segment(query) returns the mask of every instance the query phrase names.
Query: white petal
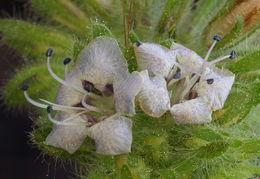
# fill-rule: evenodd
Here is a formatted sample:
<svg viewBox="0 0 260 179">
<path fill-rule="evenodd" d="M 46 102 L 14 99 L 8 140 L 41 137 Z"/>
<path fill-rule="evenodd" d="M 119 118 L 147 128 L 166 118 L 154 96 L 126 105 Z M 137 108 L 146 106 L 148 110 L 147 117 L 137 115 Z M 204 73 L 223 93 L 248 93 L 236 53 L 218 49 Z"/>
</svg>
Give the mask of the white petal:
<svg viewBox="0 0 260 179">
<path fill-rule="evenodd" d="M 64 149 L 65 150 L 71 154 L 75 152 L 81 145 L 84 141 L 87 135 L 86 125 L 78 126 L 72 126 L 58 125 L 54 125 L 53 129 L 46 139 L 45 142 L 46 145 L 50 145 L 55 147 Z M 56 120 L 62 121 L 67 118 L 73 115 L 72 113 L 60 112 L 59 112 L 56 118 Z M 70 121 L 71 122 L 82 122 L 83 118 L 82 117 L 84 116 L 80 116 Z"/>
<path fill-rule="evenodd" d="M 96 146 L 96 151 L 99 153 L 109 155 L 116 155 L 125 153 L 129 153 L 131 151 L 132 137 L 132 121 L 129 119 L 125 117 L 116 114 L 106 119 L 91 127 L 90 126 L 89 132 L 89 136 L 95 140 Z"/>
<path fill-rule="evenodd" d="M 123 75 L 127 70 L 127 63 L 121 52 L 117 42 L 115 39 L 106 37 L 98 37 L 82 50 L 78 57 L 78 62 L 76 65 L 75 69 L 78 69 L 81 74 L 80 75 L 81 78 L 90 82 L 94 84 L 96 88 L 102 91 L 104 87 L 108 84 L 112 84 L 114 76 Z"/>
<path fill-rule="evenodd" d="M 56 98 L 55 103 L 62 105 L 70 106 L 78 104 L 81 100 L 83 96 L 82 93 L 79 92 L 71 88 L 67 87 L 63 85 L 61 85 L 58 91 Z M 78 78 L 78 72 L 74 69 L 67 73 L 66 81 L 73 85 L 80 87 L 83 89 L 81 80 L 82 79 Z"/>
<path fill-rule="evenodd" d="M 212 113 L 209 107 L 202 98 L 198 97 L 198 98 L 183 102 L 184 103 L 174 104 L 170 110 L 176 122 L 176 123 L 183 124 L 200 124 L 209 122 L 212 120 L 211 115 Z"/>
<path fill-rule="evenodd" d="M 191 50 L 180 44 L 174 43 L 173 43 L 171 47 L 171 51 L 172 49 L 175 53 L 176 51 L 176 61 L 183 67 L 185 71 L 185 67 L 187 68 L 185 72 L 187 72 L 191 73 L 192 72 L 188 70 L 191 70 L 195 72 L 200 73 L 201 68 L 204 60 L 195 52 Z M 184 73 L 183 71 L 182 73 Z"/>
<path fill-rule="evenodd" d="M 214 67 L 208 72 L 208 73 L 204 75 L 202 79 L 200 81 L 197 89 L 198 95 L 208 100 L 208 102 L 214 111 L 223 108 L 225 102 L 229 94 L 233 84 L 234 83 L 235 75 L 229 71 L 225 69 L 221 69 Z M 214 80 L 213 84 L 207 84 L 207 79 L 214 79 Z"/>
<path fill-rule="evenodd" d="M 142 88 L 139 94 L 138 95 L 138 100 L 143 111 L 149 115 L 155 117 L 159 117 L 165 113 L 170 107 L 170 100 L 165 79 L 160 77 L 154 77 L 150 78 L 148 74 L 147 70 L 141 72 L 142 76 L 144 80 Z"/>
<path fill-rule="evenodd" d="M 114 82 L 114 98 L 115 102 L 116 110 L 118 113 L 133 114 L 135 114 L 135 97 L 139 92 L 141 89 L 143 83 L 143 79 L 140 73 L 136 72 L 134 72 L 131 74 L 129 74 L 128 72 L 120 78 L 117 78 Z"/>
<path fill-rule="evenodd" d="M 138 65 L 142 71 L 147 69 L 150 74 L 154 74 L 160 76 L 167 77 L 174 64 L 175 64 L 176 56 L 175 52 L 172 51 L 160 45 L 152 43 L 141 43 L 141 45 L 139 46 L 135 45 L 135 52 L 137 59 Z"/>
</svg>

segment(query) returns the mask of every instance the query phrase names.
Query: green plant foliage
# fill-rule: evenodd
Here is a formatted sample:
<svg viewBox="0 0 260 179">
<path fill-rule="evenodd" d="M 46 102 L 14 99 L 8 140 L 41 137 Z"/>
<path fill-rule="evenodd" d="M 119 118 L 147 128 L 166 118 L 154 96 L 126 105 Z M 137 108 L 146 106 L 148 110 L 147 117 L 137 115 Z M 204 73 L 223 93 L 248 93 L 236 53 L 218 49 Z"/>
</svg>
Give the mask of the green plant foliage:
<svg viewBox="0 0 260 179">
<path fill-rule="evenodd" d="M 81 178 L 127 178 L 131 179 L 146 178 L 170 179 L 175 178 L 255 178 L 260 175 L 260 131 L 259 109 L 260 93 L 260 47 L 259 42 L 260 34 L 258 22 L 245 33 L 246 20 L 236 14 L 236 22 L 217 46 L 210 58 L 229 54 L 232 49 L 236 50 L 238 55 L 237 59 L 222 62 L 216 66 L 227 68 L 236 74 L 235 82 L 223 109 L 213 112 L 213 120 L 210 124 L 196 125 L 180 125 L 175 123 L 169 111 L 160 118 L 154 118 L 145 114 L 136 101 L 136 115 L 132 116 L 133 124 L 133 140 L 131 153 L 117 156 L 106 156 L 95 153 L 95 142 L 88 137 L 79 149 L 72 155 L 61 149 L 45 145 L 45 140 L 52 129 L 53 124 L 47 119 L 46 109 L 38 110 L 40 117 L 34 119 L 35 129 L 31 134 L 31 140 L 45 153 L 63 161 L 74 160 L 78 163 Z M 128 63 L 129 72 L 139 70 L 137 64 L 133 46 L 136 41 L 159 43 L 169 49 L 173 41 L 184 45 L 204 56 L 210 45 L 213 41 L 211 36 L 220 29 L 213 28 L 215 23 L 221 23 L 221 18 L 228 14 L 241 1 L 235 0 L 195 0 L 147 0 L 133 1 L 132 12 L 129 17 L 130 0 L 119 1 L 115 0 L 31 0 L 32 7 L 44 18 L 40 26 L 33 22 L 11 19 L 0 19 L 0 26 L 3 42 L 17 50 L 25 57 L 30 59 L 21 69 L 16 72 L 5 87 L 4 94 L 6 105 L 13 106 L 27 103 L 20 88 L 22 84 L 30 84 L 28 92 L 33 99 L 43 98 L 51 101 L 55 100 L 59 85 L 48 73 L 46 62 L 45 52 L 49 47 L 53 48 L 54 52 L 51 62 L 54 71 L 59 77 L 64 78 L 64 71 L 63 58 L 72 57 L 74 61 L 69 65 L 69 69 L 73 67 L 81 50 L 93 39 L 100 36 L 106 36 L 116 39 Z M 127 24 L 130 16 L 130 24 L 125 26 L 127 43 L 124 42 L 124 34 L 123 17 Z M 125 14 L 122 14 L 122 2 L 124 2 Z"/>
<path fill-rule="evenodd" d="M 4 42 L 5 42 L 23 54 L 33 58 L 38 61 L 42 61 L 46 58 L 44 56 L 47 49 L 51 47 L 55 49 L 55 54 L 60 57 L 64 57 L 64 55 L 69 55 L 73 45 L 73 39 L 71 35 L 65 33 L 52 28 L 46 26 L 42 26 L 31 24 L 31 23 L 13 19 L 2 19 L 0 22 L 0 31 L 4 34 L 3 37 Z"/>
</svg>

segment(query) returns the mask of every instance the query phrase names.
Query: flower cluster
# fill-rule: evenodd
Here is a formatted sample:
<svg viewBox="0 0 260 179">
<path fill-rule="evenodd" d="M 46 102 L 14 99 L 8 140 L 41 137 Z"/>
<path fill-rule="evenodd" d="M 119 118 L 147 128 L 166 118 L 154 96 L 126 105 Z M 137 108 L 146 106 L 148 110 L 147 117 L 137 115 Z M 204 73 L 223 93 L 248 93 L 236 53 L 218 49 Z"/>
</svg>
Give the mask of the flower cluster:
<svg viewBox="0 0 260 179">
<path fill-rule="evenodd" d="M 64 61 L 65 69 L 65 80 L 59 78 L 52 70 L 50 63 L 53 50 L 49 48 L 46 53 L 48 69 L 50 73 L 61 84 L 54 103 L 41 99 L 42 104 L 30 98 L 27 92 L 29 85 L 23 85 L 24 94 L 27 100 L 34 105 L 43 108 L 47 108 L 48 116 L 49 120 L 54 123 L 53 129 L 46 139 L 45 144 L 64 149 L 70 153 L 74 153 L 81 145 L 87 136 L 95 140 L 96 146 L 96 151 L 103 154 L 114 155 L 131 152 L 132 134 L 132 120 L 127 117 L 135 114 L 135 99 L 137 99 L 142 110 L 147 114 L 154 117 L 161 117 L 165 112 L 170 111 L 174 120 L 178 123 L 187 124 L 198 124 L 210 122 L 212 112 L 222 108 L 233 84 L 235 76 L 229 70 L 216 68 L 214 64 L 227 58 L 233 59 L 237 55 L 233 50 L 229 56 L 221 57 L 215 60 L 208 62 L 209 56 L 217 41 L 221 40 L 219 36 L 215 36 L 213 44 L 204 59 L 189 49 L 179 44 L 173 43 L 170 49 L 154 43 L 144 43 L 137 41 L 134 45 L 135 52 L 140 71 L 130 73 L 127 67 L 127 63 L 121 52 L 116 39 L 105 37 L 98 37 L 82 50 L 78 57 L 76 65 L 68 72 L 68 65 L 71 59 L 67 57 Z M 52 116 L 53 111 L 58 111 L 54 118 Z"/>
</svg>

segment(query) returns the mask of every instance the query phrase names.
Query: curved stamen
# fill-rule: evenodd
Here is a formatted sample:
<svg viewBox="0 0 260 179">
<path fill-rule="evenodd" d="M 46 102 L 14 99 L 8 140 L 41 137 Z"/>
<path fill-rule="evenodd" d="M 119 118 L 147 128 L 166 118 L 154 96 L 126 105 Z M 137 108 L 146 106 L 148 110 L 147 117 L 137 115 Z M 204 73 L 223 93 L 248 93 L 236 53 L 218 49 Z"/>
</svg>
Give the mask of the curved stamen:
<svg viewBox="0 0 260 179">
<path fill-rule="evenodd" d="M 58 121 L 52 118 L 51 113 L 53 109 L 52 106 L 47 106 L 48 118 L 51 122 L 57 125 L 73 126 L 80 126 L 85 125 L 88 123 L 86 122 L 67 122 L 65 121 L 71 120 L 80 115 L 79 113 L 75 115 L 70 117 L 71 118 L 68 118 L 63 121 Z M 82 112 L 81 112 L 82 114 L 84 113 Z"/>
<path fill-rule="evenodd" d="M 23 85 L 22 88 L 23 92 L 24 90 L 24 95 L 27 101 L 33 105 L 38 107 L 41 108 L 47 108 L 48 106 L 48 105 L 40 103 L 36 101 L 31 98 L 30 97 L 27 92 L 27 91 L 29 88 L 29 86 L 27 85 Z M 63 107 L 65 106 L 59 106 L 57 105 L 53 107 L 53 110 L 61 111 L 65 111 L 72 110 L 72 109 L 70 109 Z M 85 110 L 83 107 L 81 110 Z M 77 109 L 73 109 L 74 110 L 75 110 Z"/>
<path fill-rule="evenodd" d="M 65 81 L 67 79 L 68 65 L 71 61 L 73 59 L 69 58 L 65 58 L 63 64 L 64 62 L 65 68 Z"/>
<path fill-rule="evenodd" d="M 41 108 L 47 108 L 48 105 L 42 104 L 38 102 L 37 102 L 30 98 L 27 92 L 28 91 L 24 91 L 24 95 L 27 101 L 33 105 Z"/>
<path fill-rule="evenodd" d="M 63 80 L 56 75 L 53 71 L 50 64 L 50 58 L 52 54 L 52 49 L 48 49 L 48 51 L 46 52 L 47 60 L 48 71 L 50 72 L 51 76 L 63 85 L 74 89 L 79 92 L 84 93 L 85 93 L 84 89 L 78 88 L 78 87 L 71 84 Z M 51 53 L 47 53 L 50 51 L 51 51 Z"/>
<path fill-rule="evenodd" d="M 86 93 L 83 97 L 81 102 L 83 106 L 87 109 L 91 111 L 102 113 L 103 111 L 100 109 L 94 106 L 90 105 L 85 102 L 86 100 L 87 95 Z"/>
<path fill-rule="evenodd" d="M 87 110 L 85 108 L 79 107 L 75 107 L 62 105 L 56 104 L 43 99 L 39 98 L 39 100 L 44 102 L 55 107 L 62 108 L 70 110 Z"/>
</svg>

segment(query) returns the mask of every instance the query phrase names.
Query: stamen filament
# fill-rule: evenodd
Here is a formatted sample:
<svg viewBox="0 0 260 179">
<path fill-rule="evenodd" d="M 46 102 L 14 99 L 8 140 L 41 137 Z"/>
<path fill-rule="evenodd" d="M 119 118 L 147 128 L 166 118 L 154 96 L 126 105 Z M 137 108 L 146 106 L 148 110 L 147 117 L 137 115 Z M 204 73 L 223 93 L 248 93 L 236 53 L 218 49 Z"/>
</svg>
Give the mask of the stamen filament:
<svg viewBox="0 0 260 179">
<path fill-rule="evenodd" d="M 65 65 L 65 81 L 67 78 L 68 66 L 69 65 Z"/>
<path fill-rule="evenodd" d="M 71 62 L 71 58 L 65 58 L 63 64 L 64 62 L 65 68 L 65 81 L 67 77 L 68 68 L 68 64 Z"/>
<path fill-rule="evenodd" d="M 204 62 L 208 62 L 207 61 L 211 53 L 217 42 L 218 41 L 214 41 L 207 53 L 205 57 Z"/>
<path fill-rule="evenodd" d="M 87 112 L 88 111 L 83 111 L 81 112 L 80 112 L 62 121 L 62 122 L 66 122 L 76 118 L 77 117 Z M 85 121 L 84 120 L 84 122 L 85 122 Z"/>
<path fill-rule="evenodd" d="M 82 92 L 80 93 L 85 93 L 85 92 L 84 90 L 73 85 L 63 80 L 56 75 L 53 71 L 50 64 L 50 56 L 47 57 L 47 62 L 48 70 L 53 78 L 55 79 L 63 85 L 74 89 L 77 91 Z"/>
<path fill-rule="evenodd" d="M 227 56 L 220 57 L 212 61 L 208 62 L 208 66 L 210 66 L 214 64 L 224 60 L 231 57 L 229 56 L 231 55 L 227 55 Z"/>
<path fill-rule="evenodd" d="M 186 83 L 187 85 L 183 91 L 182 92 L 179 99 L 181 100 L 188 94 L 191 89 L 195 84 L 196 82 L 199 78 L 199 76 L 198 75 L 194 75 L 190 80 L 188 78 L 187 81 L 189 82 Z"/>
<path fill-rule="evenodd" d="M 86 122 L 67 122 L 54 120 L 51 115 L 51 113 L 48 114 L 48 119 L 53 123 L 57 125 L 73 126 L 79 126 L 86 125 Z"/>
<path fill-rule="evenodd" d="M 70 110 L 87 110 L 85 108 L 79 107 L 75 107 L 62 105 L 56 104 L 40 98 L 38 99 L 46 103 L 55 107 L 62 108 Z"/>
<path fill-rule="evenodd" d="M 85 94 L 82 99 L 81 104 L 87 109 L 91 111 L 102 113 L 103 111 L 100 109 L 94 106 L 90 105 L 85 102 L 86 100 L 86 98 L 88 94 Z"/>
<path fill-rule="evenodd" d="M 49 105 L 42 104 L 33 100 L 33 99 L 29 97 L 28 93 L 25 91 L 24 90 L 24 95 L 27 101 L 35 106 L 42 108 L 47 108 L 48 106 Z"/>
<path fill-rule="evenodd" d="M 24 95 L 27 101 L 33 105 L 38 107 L 41 108 L 47 108 L 48 106 L 48 105 L 40 103 L 36 101 L 29 97 L 28 93 L 25 91 L 24 90 Z M 66 109 L 56 106 L 55 107 L 54 105 L 53 110 L 62 111 L 68 111 L 68 109 Z"/>
</svg>

